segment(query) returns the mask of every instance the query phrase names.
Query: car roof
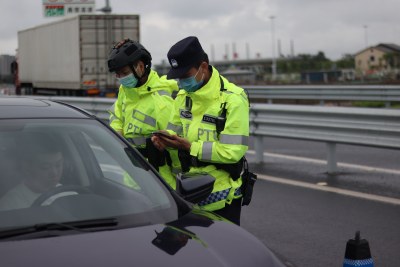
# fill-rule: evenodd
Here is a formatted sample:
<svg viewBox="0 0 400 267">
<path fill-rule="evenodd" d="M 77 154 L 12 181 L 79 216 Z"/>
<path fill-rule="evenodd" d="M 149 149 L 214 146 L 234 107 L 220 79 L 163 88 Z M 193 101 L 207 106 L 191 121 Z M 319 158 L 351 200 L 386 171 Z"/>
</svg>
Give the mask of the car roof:
<svg viewBox="0 0 400 267">
<path fill-rule="evenodd" d="M 47 100 L 21 97 L 0 97 L 0 119 L 21 118 L 91 118 L 89 114 L 78 108 L 68 105 Z"/>
</svg>

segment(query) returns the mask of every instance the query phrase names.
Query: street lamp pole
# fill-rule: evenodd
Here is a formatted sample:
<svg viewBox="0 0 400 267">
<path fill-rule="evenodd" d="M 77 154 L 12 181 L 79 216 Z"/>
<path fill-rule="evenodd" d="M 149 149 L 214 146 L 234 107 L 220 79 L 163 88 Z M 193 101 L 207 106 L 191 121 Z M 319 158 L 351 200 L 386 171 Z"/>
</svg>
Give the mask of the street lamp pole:
<svg viewBox="0 0 400 267">
<path fill-rule="evenodd" d="M 368 47 L 368 25 L 363 25 L 364 29 L 364 34 L 365 36 L 364 35 L 365 39 L 365 47 Z"/>
<path fill-rule="evenodd" d="M 271 33 L 272 51 L 272 79 L 275 80 L 276 76 L 276 62 L 275 49 L 275 45 L 274 28 L 274 22 L 275 16 L 271 16 L 269 17 L 271 20 Z"/>
</svg>

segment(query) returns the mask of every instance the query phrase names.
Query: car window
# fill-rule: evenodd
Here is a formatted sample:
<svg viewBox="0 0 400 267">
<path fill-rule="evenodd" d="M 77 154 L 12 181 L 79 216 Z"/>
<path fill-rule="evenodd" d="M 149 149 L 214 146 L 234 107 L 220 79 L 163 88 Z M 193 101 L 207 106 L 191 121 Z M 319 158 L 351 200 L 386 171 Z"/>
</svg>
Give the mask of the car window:
<svg viewBox="0 0 400 267">
<path fill-rule="evenodd" d="M 0 120 L 0 227 L 6 227 L 53 222 L 82 220 L 112 217 L 128 217 L 133 221 L 139 217 L 149 223 L 166 222 L 177 217 L 177 207 L 169 190 L 138 153 L 119 139 L 116 134 L 100 123 L 94 120 L 50 119 L 38 119 L 24 120 Z"/>
</svg>

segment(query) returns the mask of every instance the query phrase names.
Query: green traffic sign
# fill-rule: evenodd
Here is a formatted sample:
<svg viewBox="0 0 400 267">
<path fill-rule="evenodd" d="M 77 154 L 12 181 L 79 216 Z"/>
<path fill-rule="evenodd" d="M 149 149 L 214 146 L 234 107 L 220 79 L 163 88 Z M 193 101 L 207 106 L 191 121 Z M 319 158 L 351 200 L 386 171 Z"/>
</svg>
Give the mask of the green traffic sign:
<svg viewBox="0 0 400 267">
<path fill-rule="evenodd" d="M 45 9 L 45 17 L 51 17 L 60 16 L 64 16 L 64 6 L 46 6 Z"/>
</svg>

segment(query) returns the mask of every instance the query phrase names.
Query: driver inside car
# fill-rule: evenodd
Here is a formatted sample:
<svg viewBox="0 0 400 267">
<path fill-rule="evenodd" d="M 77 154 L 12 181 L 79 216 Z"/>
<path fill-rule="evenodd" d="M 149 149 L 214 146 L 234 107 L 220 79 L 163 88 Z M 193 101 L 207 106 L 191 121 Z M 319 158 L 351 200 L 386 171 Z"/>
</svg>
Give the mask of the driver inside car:
<svg viewBox="0 0 400 267">
<path fill-rule="evenodd" d="M 31 206 L 36 199 L 44 193 L 60 185 L 60 180 L 63 174 L 64 158 L 60 148 L 52 136 L 48 134 L 32 132 L 28 134 L 21 139 L 21 145 L 19 150 L 18 165 L 21 172 L 22 180 L 14 187 L 7 192 L 0 200 L 0 210 L 8 210 L 26 208 Z"/>
</svg>

